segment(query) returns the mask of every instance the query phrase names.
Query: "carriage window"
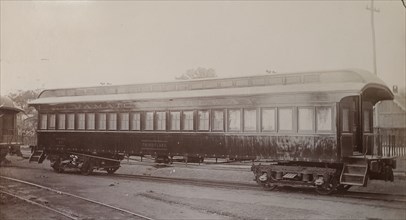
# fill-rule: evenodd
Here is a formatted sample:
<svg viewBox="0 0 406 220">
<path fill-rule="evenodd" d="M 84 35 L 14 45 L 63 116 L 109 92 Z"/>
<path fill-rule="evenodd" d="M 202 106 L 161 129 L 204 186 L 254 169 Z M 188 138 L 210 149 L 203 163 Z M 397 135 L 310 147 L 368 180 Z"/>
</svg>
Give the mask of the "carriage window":
<svg viewBox="0 0 406 220">
<path fill-rule="evenodd" d="M 166 130 L 166 112 L 156 112 L 156 130 Z"/>
<path fill-rule="evenodd" d="M 65 114 L 58 114 L 58 126 L 57 128 L 61 130 L 65 129 L 65 126 L 66 118 Z"/>
<path fill-rule="evenodd" d="M 56 122 L 56 118 L 55 114 L 50 114 L 49 116 L 49 120 L 48 129 L 55 129 Z"/>
<path fill-rule="evenodd" d="M 95 114 L 93 113 L 87 113 L 86 116 L 86 129 L 90 130 L 94 130 L 95 128 Z"/>
<path fill-rule="evenodd" d="M 183 116 L 182 114 L 183 120 L 183 130 L 192 130 L 194 129 L 193 122 L 194 122 L 193 119 L 193 113 L 195 112 L 191 111 L 183 111 Z"/>
<path fill-rule="evenodd" d="M 209 111 L 205 110 L 203 111 L 198 111 L 198 130 L 203 131 L 208 131 L 209 129 Z"/>
<path fill-rule="evenodd" d="M 262 131 L 275 131 L 275 109 L 262 109 Z"/>
<path fill-rule="evenodd" d="M 314 129 L 314 109 L 312 108 L 299 107 L 298 110 L 298 127 L 299 131 L 313 131 Z"/>
<path fill-rule="evenodd" d="M 244 109 L 244 131 L 256 131 L 256 126 L 257 122 L 256 118 L 256 109 Z"/>
<path fill-rule="evenodd" d="M 129 113 L 120 113 L 120 130 L 129 130 Z"/>
<path fill-rule="evenodd" d="M 106 130 L 106 113 L 101 113 L 99 114 L 98 115 L 98 130 Z"/>
<path fill-rule="evenodd" d="M 75 115 L 72 113 L 68 114 L 67 115 L 67 126 L 66 124 L 67 129 L 74 129 L 75 127 Z"/>
<path fill-rule="evenodd" d="M 369 132 L 371 131 L 370 118 L 370 111 L 366 110 L 364 112 L 364 132 Z"/>
<path fill-rule="evenodd" d="M 140 113 L 138 112 L 134 113 L 132 113 L 131 122 L 131 130 L 140 130 L 141 126 L 140 127 L 141 123 L 140 118 Z"/>
<path fill-rule="evenodd" d="M 241 127 L 241 111 L 238 109 L 232 109 L 228 111 L 228 127 L 229 131 L 239 131 Z"/>
<path fill-rule="evenodd" d="M 170 112 L 170 130 L 180 130 L 180 112 Z"/>
<path fill-rule="evenodd" d="M 350 127 L 349 125 L 350 121 L 349 114 L 350 116 L 349 109 L 344 109 L 343 107 L 342 112 L 342 131 L 345 132 L 350 132 Z"/>
<path fill-rule="evenodd" d="M 85 115 L 84 113 L 81 113 L 77 114 L 77 129 L 85 129 Z"/>
<path fill-rule="evenodd" d="M 279 130 L 284 131 L 292 131 L 293 129 L 293 109 L 291 108 L 279 108 L 278 111 L 278 126 Z"/>
<path fill-rule="evenodd" d="M 332 108 L 330 107 L 318 107 L 316 108 L 317 126 L 317 130 L 320 131 L 331 131 L 332 129 Z"/>
<path fill-rule="evenodd" d="M 223 131 L 224 129 L 224 111 L 220 110 L 215 110 L 211 113 L 213 113 L 213 130 L 216 131 Z"/>
<path fill-rule="evenodd" d="M 144 129 L 147 130 L 153 130 L 153 112 L 146 112 L 145 115 L 145 125 Z"/>
<path fill-rule="evenodd" d="M 117 130 L 117 114 L 115 113 L 108 113 L 108 130 Z"/>
<path fill-rule="evenodd" d="M 40 129 L 47 129 L 47 115 L 45 114 L 41 114 L 40 119 Z"/>
</svg>

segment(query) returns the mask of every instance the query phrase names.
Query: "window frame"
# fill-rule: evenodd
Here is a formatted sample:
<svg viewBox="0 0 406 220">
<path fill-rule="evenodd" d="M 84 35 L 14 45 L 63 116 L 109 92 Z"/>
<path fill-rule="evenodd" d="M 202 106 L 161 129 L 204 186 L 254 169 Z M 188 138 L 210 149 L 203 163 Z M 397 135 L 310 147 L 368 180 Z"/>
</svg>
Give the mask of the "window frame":
<svg viewBox="0 0 406 220">
<path fill-rule="evenodd" d="M 116 130 L 125 131 L 129 131 L 130 129 L 130 113 L 128 112 L 121 112 L 119 113 L 118 114 L 118 127 L 117 125 L 118 129 Z M 122 120 L 126 117 L 123 117 L 123 115 L 127 115 L 127 120 Z M 125 125 L 127 126 L 123 128 L 123 125 Z"/>
<path fill-rule="evenodd" d="M 195 110 L 183 110 L 181 113 L 181 130 L 184 131 L 195 131 L 195 117 L 196 119 L 195 114 Z M 185 124 L 186 125 L 185 113 L 189 113 L 190 111 L 192 118 L 193 119 L 188 119 L 189 123 L 190 121 L 191 123 L 192 128 L 190 129 L 186 129 L 185 126 L 186 128 Z M 190 125 L 190 123 L 187 124 Z"/>
<path fill-rule="evenodd" d="M 210 121 L 210 116 L 211 118 L 210 112 L 211 114 L 210 110 L 206 109 L 200 109 L 202 110 L 197 110 L 196 119 L 197 125 L 196 127 L 197 131 L 203 132 L 207 132 L 210 131 L 211 124 Z M 207 112 L 207 118 L 204 119 L 205 123 L 207 120 L 207 129 L 201 129 L 200 127 L 201 123 L 202 125 L 200 115 L 199 113 L 202 112 Z"/>
<path fill-rule="evenodd" d="M 257 132 L 258 130 L 258 112 L 257 108 L 244 108 L 243 111 L 243 117 L 242 115 L 243 120 L 243 124 L 242 128 L 244 132 Z M 247 129 L 246 126 L 246 112 L 248 111 L 255 111 L 255 118 L 254 122 L 255 124 L 255 128 L 253 129 Z"/>
<path fill-rule="evenodd" d="M 112 131 L 117 131 L 118 129 L 118 114 L 115 112 L 110 112 L 108 113 L 107 114 L 107 129 L 105 130 Z M 113 123 L 112 122 L 116 123 L 114 127 L 111 127 Z M 113 118 L 115 118 L 115 120 L 110 120 Z M 114 116 L 116 117 L 111 117 Z"/>
<path fill-rule="evenodd" d="M 315 131 L 316 118 L 316 114 L 315 107 L 313 106 L 298 106 L 297 109 L 297 129 L 298 133 L 314 133 Z M 300 118 L 301 120 L 300 114 L 300 110 L 303 109 L 310 109 L 312 111 L 311 128 L 310 130 L 304 130 L 300 129 Z"/>
<path fill-rule="evenodd" d="M 371 122 L 373 121 L 371 119 L 372 111 L 368 109 L 365 110 L 364 108 L 362 115 L 363 113 L 363 133 L 373 133 L 373 128 L 371 127 L 373 127 Z M 365 118 L 366 114 L 364 113 L 368 113 L 368 118 L 367 116 L 368 123 L 367 125 L 365 121 L 366 117 Z M 368 130 L 366 128 L 367 126 Z"/>
<path fill-rule="evenodd" d="M 64 113 L 58 113 L 56 117 L 57 117 L 56 121 L 57 121 L 56 129 L 59 130 L 66 130 L 66 114 Z M 61 120 L 61 116 L 63 116 L 63 120 Z M 63 126 L 61 126 L 62 124 L 63 121 Z"/>
<path fill-rule="evenodd" d="M 96 114 L 96 130 L 105 131 L 107 130 L 107 113 L 105 112 L 100 112 Z M 101 127 L 102 122 L 101 118 L 102 114 L 104 116 L 103 125 L 105 126 Z"/>
<path fill-rule="evenodd" d="M 76 123 L 75 119 L 76 121 L 75 113 L 67 113 L 66 116 L 66 130 L 75 130 Z M 69 120 L 72 118 L 70 116 L 74 117 L 71 119 L 73 120 Z"/>
<path fill-rule="evenodd" d="M 134 131 L 141 131 L 142 125 L 142 113 L 140 112 L 132 112 L 131 111 L 130 116 L 129 130 Z M 138 115 L 138 120 L 134 120 L 135 117 L 133 116 Z M 138 125 L 136 128 L 134 125 L 134 124 Z"/>
<path fill-rule="evenodd" d="M 48 114 L 47 119 L 47 129 L 50 130 L 56 130 L 56 114 L 52 113 L 50 114 Z"/>
<path fill-rule="evenodd" d="M 154 127 L 155 129 L 153 130 L 160 131 L 166 131 L 167 129 L 167 112 L 165 111 L 156 111 L 154 115 L 155 119 L 154 117 L 154 124 L 155 122 Z M 160 114 L 164 116 L 164 119 L 160 119 L 159 117 L 160 117 L 158 113 L 162 113 L 164 114 Z M 162 124 L 158 123 L 161 122 L 163 122 L 163 127 Z M 160 125 L 162 126 L 160 128 L 159 124 Z"/>
<path fill-rule="evenodd" d="M 75 129 L 78 130 L 85 130 L 86 128 L 86 114 L 81 112 L 80 113 L 76 113 L 75 116 Z M 81 119 L 80 121 L 81 117 L 79 116 L 83 116 L 83 121 Z M 84 127 L 80 127 L 80 124 L 81 126 L 83 122 L 83 126 Z"/>
<path fill-rule="evenodd" d="M 292 106 L 287 106 L 285 107 L 278 107 L 277 110 L 277 131 L 283 133 L 283 132 L 290 133 L 294 133 L 296 129 L 295 128 L 295 120 L 298 120 L 296 119 L 295 118 L 295 110 L 296 108 Z M 291 123 L 291 129 L 281 129 L 281 123 L 280 116 L 282 115 L 280 111 L 286 109 L 290 109 L 292 111 L 291 118 L 292 122 Z"/>
<path fill-rule="evenodd" d="M 48 128 L 48 116 L 45 112 L 44 114 L 40 114 L 40 117 L 39 130 L 47 130 Z"/>
<path fill-rule="evenodd" d="M 142 115 L 144 115 L 143 119 L 144 123 L 142 124 L 144 124 L 143 131 L 154 131 L 154 120 L 155 122 L 154 117 L 154 111 L 147 111 Z M 148 117 L 147 117 L 150 112 L 152 115 L 151 119 L 152 119 L 151 123 L 150 124 L 148 120 L 147 122 Z M 150 125 L 153 127 L 149 128 L 149 126 L 147 129 L 147 125 L 148 126 Z"/>
<path fill-rule="evenodd" d="M 276 133 L 278 129 L 277 124 L 278 126 L 277 107 L 263 107 L 262 109 L 261 107 L 260 123 L 261 123 L 260 128 L 261 128 L 261 132 L 269 132 Z M 264 110 L 273 110 L 273 128 L 272 130 L 266 129 L 264 129 L 264 119 L 263 114 Z"/>
<path fill-rule="evenodd" d="M 243 112 L 241 108 L 229 108 L 231 109 L 227 109 L 227 131 L 230 132 L 241 132 L 243 127 L 242 120 L 243 122 Z M 239 113 L 239 128 L 238 130 L 234 129 L 230 129 L 230 111 L 238 111 Z"/>
<path fill-rule="evenodd" d="M 181 111 L 179 111 L 173 110 L 175 111 L 170 111 L 169 114 L 169 120 L 168 118 L 169 124 L 169 130 L 172 131 L 181 131 L 181 115 L 182 115 Z M 173 117 L 172 113 L 178 113 L 179 115 L 179 116 L 176 121 L 177 123 L 178 121 L 178 124 L 177 129 L 173 129 L 174 121 L 173 122 Z"/>
<path fill-rule="evenodd" d="M 316 133 L 331 133 L 335 132 L 334 114 L 334 108 L 330 105 L 323 105 L 319 106 L 316 106 L 315 109 L 315 125 Z M 330 130 L 319 130 L 319 122 L 317 110 L 320 108 L 329 108 L 330 110 L 330 120 L 331 126 Z"/>
<path fill-rule="evenodd" d="M 353 125 L 352 124 L 353 122 L 351 117 L 352 113 L 351 109 L 347 107 L 341 109 L 341 125 L 340 129 L 341 133 L 352 133 L 352 129 Z M 347 123 L 348 129 L 346 130 L 344 130 L 344 123 L 345 125 L 344 111 L 347 111 Z"/>
<path fill-rule="evenodd" d="M 225 113 L 225 109 L 212 109 L 211 112 L 211 131 L 216 132 L 225 132 L 225 119 L 226 115 Z M 215 112 L 221 112 L 222 114 L 222 123 L 221 130 L 217 129 L 216 125 L 215 116 L 216 115 Z"/>
<path fill-rule="evenodd" d="M 89 112 L 85 114 L 85 129 L 88 130 L 96 130 L 96 114 L 94 113 Z M 93 124 L 92 122 L 93 127 L 91 127 L 89 126 L 91 122 L 89 119 L 90 117 L 88 116 L 93 115 Z"/>
</svg>

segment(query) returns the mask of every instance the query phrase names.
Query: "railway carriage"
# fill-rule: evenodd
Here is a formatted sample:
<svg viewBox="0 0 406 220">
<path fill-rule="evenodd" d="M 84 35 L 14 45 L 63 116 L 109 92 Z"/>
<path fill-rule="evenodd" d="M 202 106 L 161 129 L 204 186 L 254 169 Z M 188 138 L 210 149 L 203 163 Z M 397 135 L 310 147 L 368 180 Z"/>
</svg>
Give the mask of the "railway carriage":
<svg viewBox="0 0 406 220">
<path fill-rule="evenodd" d="M 20 145 L 22 145 L 18 138 L 17 123 L 17 114 L 24 111 L 17 107 L 9 97 L 0 96 L 0 165 L 5 161 L 7 161 L 5 157 L 9 153 L 15 153 L 20 154 Z"/>
<path fill-rule="evenodd" d="M 252 167 L 256 181 L 265 188 L 271 189 L 279 185 L 308 186 L 315 187 L 319 193 L 329 193 L 337 188 L 346 189 L 353 185 L 366 185 L 368 178 L 393 180 L 392 170 L 396 165 L 394 158 L 378 156 L 372 129 L 373 107 L 379 101 L 393 99 L 393 95 L 386 85 L 374 75 L 360 70 L 342 70 L 338 71 L 311 72 L 216 79 L 208 79 L 160 83 L 45 90 L 30 104 L 39 111 L 38 143 L 31 159 L 41 162 L 48 156 L 54 169 L 60 171 L 64 161 L 69 161 L 87 174 L 94 169 L 103 169 L 111 173 L 118 169 L 124 155 L 153 156 L 166 159 L 175 156 L 184 156 L 189 159 L 218 158 L 245 159 L 255 161 Z"/>
</svg>

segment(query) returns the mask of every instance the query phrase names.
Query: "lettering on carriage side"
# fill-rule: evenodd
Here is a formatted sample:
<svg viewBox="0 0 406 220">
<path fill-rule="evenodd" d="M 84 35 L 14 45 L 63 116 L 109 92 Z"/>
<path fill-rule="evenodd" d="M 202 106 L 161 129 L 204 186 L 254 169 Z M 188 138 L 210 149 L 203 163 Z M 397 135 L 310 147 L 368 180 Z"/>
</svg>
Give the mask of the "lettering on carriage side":
<svg viewBox="0 0 406 220">
<path fill-rule="evenodd" d="M 148 140 L 142 140 L 141 147 L 142 151 L 166 151 L 168 150 L 167 143 L 166 141 L 162 141 Z"/>
<path fill-rule="evenodd" d="M 65 138 L 61 137 L 57 137 L 56 140 L 56 147 L 65 147 Z"/>
</svg>

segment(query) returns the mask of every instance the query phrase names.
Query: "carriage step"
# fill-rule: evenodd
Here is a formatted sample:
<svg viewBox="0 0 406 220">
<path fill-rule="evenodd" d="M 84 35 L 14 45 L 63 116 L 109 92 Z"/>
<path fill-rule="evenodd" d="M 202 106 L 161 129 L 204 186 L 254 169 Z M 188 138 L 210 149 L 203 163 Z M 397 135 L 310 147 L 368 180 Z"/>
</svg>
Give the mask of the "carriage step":
<svg viewBox="0 0 406 220">
<path fill-rule="evenodd" d="M 342 182 L 339 184 L 348 185 L 359 186 L 363 186 L 363 184 L 356 183 L 352 182 Z"/>
<path fill-rule="evenodd" d="M 362 164 L 360 161 L 352 161 L 356 163 L 350 163 L 344 164 L 344 165 L 340 178 L 340 184 L 350 185 L 361 186 L 365 186 L 367 181 L 366 177 L 368 169 L 368 167 L 367 163 Z"/>
<path fill-rule="evenodd" d="M 347 173 L 343 173 L 344 176 L 348 176 L 359 177 L 363 177 L 365 176 L 361 174 Z"/>
<path fill-rule="evenodd" d="M 33 161 L 38 163 L 42 163 L 45 159 L 46 158 L 46 154 L 42 151 L 44 150 L 34 150 L 34 151 L 30 157 L 29 160 L 29 162 L 33 162 Z"/>
</svg>

